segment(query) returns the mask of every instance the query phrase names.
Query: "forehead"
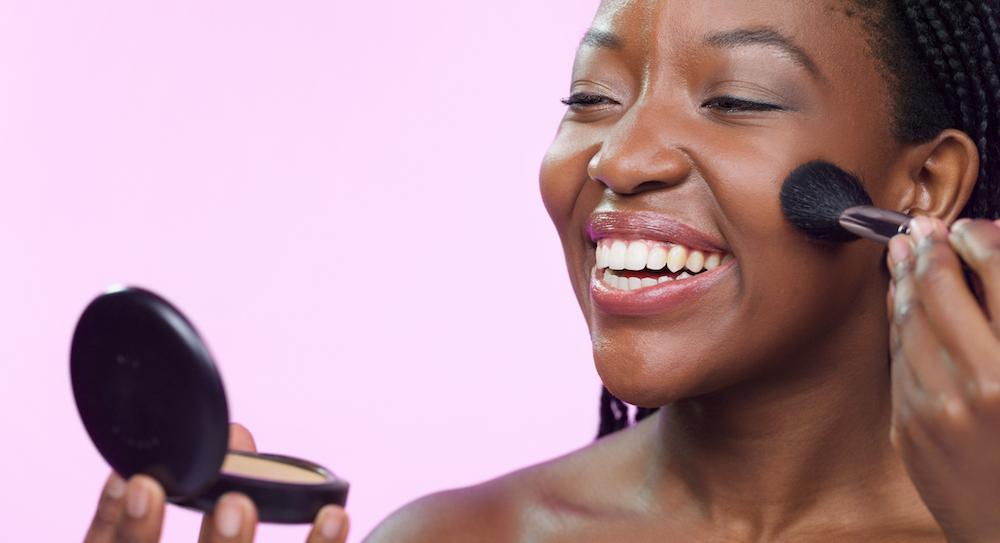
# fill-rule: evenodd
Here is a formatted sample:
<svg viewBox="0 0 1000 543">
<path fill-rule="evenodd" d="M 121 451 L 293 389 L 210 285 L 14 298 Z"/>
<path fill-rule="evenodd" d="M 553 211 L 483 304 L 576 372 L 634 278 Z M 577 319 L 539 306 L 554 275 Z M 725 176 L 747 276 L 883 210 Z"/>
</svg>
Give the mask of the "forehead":
<svg viewBox="0 0 1000 543">
<path fill-rule="evenodd" d="M 869 28 L 862 22 L 872 14 L 856 9 L 854 0 L 603 0 L 598 10 L 591 29 L 605 32 L 620 39 L 621 49 L 630 56 L 640 58 L 649 63 L 666 60 L 677 61 L 686 54 L 693 54 L 715 35 L 742 30 L 772 30 L 804 54 L 803 60 L 814 63 L 820 72 L 836 77 L 856 78 L 877 75 L 876 62 L 869 49 Z M 792 54 L 791 49 L 775 47 L 785 54 Z"/>
</svg>

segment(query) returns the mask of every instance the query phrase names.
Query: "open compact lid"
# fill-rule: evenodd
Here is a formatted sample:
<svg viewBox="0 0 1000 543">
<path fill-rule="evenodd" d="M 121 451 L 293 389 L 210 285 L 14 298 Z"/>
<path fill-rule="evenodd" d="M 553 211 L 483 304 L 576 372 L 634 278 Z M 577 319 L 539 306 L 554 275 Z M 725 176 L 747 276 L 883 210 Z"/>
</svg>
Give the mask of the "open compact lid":
<svg viewBox="0 0 1000 543">
<path fill-rule="evenodd" d="M 72 386 L 77 407 L 87 432 L 100 453 L 115 471 L 127 478 L 139 472 L 152 476 L 162 484 L 168 497 L 181 498 L 195 495 L 216 480 L 227 452 L 229 419 L 226 397 L 221 378 L 204 343 L 192 325 L 176 308 L 154 293 L 138 288 L 121 288 L 98 296 L 83 312 L 73 336 L 70 361 Z"/>
</svg>

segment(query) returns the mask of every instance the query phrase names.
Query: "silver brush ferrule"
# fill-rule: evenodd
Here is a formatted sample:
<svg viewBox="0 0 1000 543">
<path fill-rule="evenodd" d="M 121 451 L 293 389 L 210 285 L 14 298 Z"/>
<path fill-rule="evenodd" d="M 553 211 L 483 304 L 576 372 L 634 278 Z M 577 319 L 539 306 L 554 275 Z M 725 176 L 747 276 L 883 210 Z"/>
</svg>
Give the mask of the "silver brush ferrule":
<svg viewBox="0 0 1000 543">
<path fill-rule="evenodd" d="M 845 229 L 861 237 L 885 244 L 895 235 L 909 233 L 909 225 L 912 217 L 900 213 L 871 206 L 855 206 L 844 211 L 839 218 L 840 225 Z"/>
</svg>

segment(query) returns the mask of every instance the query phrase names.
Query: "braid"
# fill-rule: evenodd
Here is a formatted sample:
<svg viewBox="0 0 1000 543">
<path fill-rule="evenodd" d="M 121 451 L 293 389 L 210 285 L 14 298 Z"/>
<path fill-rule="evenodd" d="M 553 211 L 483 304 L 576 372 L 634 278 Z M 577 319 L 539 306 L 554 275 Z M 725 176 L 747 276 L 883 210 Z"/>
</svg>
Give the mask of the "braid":
<svg viewBox="0 0 1000 543">
<path fill-rule="evenodd" d="M 950 25 L 954 42 L 958 44 L 959 57 L 964 63 L 952 65 L 956 77 L 972 83 L 972 96 L 966 93 L 959 94 L 963 111 L 962 126 L 976 144 L 981 159 L 979 177 L 984 180 L 987 176 L 989 158 L 987 150 L 987 136 L 989 129 L 990 102 L 983 87 L 982 76 L 977 55 L 981 50 L 978 36 L 973 31 L 980 25 L 974 6 L 965 1 L 963 6 L 955 6 L 953 1 L 944 0 L 942 11 Z M 977 183 L 975 190 L 981 196 L 987 183 Z M 980 210 L 973 208 L 965 212 L 974 215 Z M 982 202 L 983 198 L 977 198 L 972 202 Z"/>
<path fill-rule="evenodd" d="M 980 156 L 979 177 L 969 201 L 961 213 L 962 217 L 1000 218 L 1000 68 L 1000 0 L 846 0 L 873 17 L 865 18 L 874 55 L 882 69 L 892 97 L 890 108 L 893 134 L 904 143 L 918 143 L 929 141 L 948 128 L 962 129 L 975 142 Z M 630 423 L 626 404 L 613 396 L 606 388 L 602 390 L 600 437 L 627 427 Z M 651 415 L 656 409 L 639 407 L 635 418 L 637 422 Z"/>
<path fill-rule="evenodd" d="M 613 395 L 606 387 L 602 387 L 600 414 L 600 421 L 597 439 L 630 426 L 628 410 L 628 405 L 624 402 Z M 644 419 L 657 411 L 657 408 L 640 408 L 637 409 L 634 422 L 636 423 Z"/>
<path fill-rule="evenodd" d="M 645 408 L 641 407 L 637 409 L 635 418 L 635 422 L 641 421 L 654 413 L 658 411 L 658 408 Z"/>
<path fill-rule="evenodd" d="M 979 16 L 973 18 L 976 23 L 977 38 L 980 45 L 978 57 L 983 60 L 983 77 L 985 81 L 988 109 L 984 116 L 989 123 L 984 134 L 981 175 L 983 179 L 995 180 L 992 182 L 978 184 L 977 200 L 984 203 L 969 216 L 979 216 L 993 218 L 1000 216 L 1000 210 L 997 203 L 1000 199 L 1000 137 L 993 133 L 1000 132 L 1000 74 L 996 66 L 1000 65 L 1000 28 L 998 28 L 998 6 L 994 3 L 980 2 L 973 2 L 966 6 L 967 10 Z"/>
<path fill-rule="evenodd" d="M 1000 157 L 1000 74 L 996 68 L 1000 63 L 1000 30 L 997 23 L 997 0 L 895 0 L 896 9 L 889 9 L 887 15 L 902 19 L 908 30 L 890 38 L 893 50 L 882 49 L 883 67 L 914 55 L 913 49 L 936 83 L 936 87 L 920 83 L 920 73 L 908 68 L 896 74 L 894 91 L 897 108 L 897 136 L 906 141 L 915 142 L 925 141 L 945 128 L 957 128 L 968 134 L 976 144 L 980 157 L 979 179 L 961 216 L 995 218 L 1000 217 L 1000 172 L 997 168 Z M 915 119 L 929 114 L 929 108 L 922 106 L 920 102 L 932 103 L 936 99 L 948 109 L 947 122 L 942 118 L 927 126 L 928 131 L 917 134 L 908 130 Z"/>
<path fill-rule="evenodd" d="M 628 410 L 626 404 L 611 394 L 606 387 L 602 387 L 600 414 L 600 420 L 598 438 L 613 433 L 626 427 L 629 425 L 628 416 Z"/>
<path fill-rule="evenodd" d="M 928 18 L 928 0 L 905 0 L 904 3 L 909 5 L 905 12 L 907 17 L 917 30 L 917 41 L 931 66 L 931 70 L 937 78 L 939 85 L 944 89 L 943 98 L 949 111 L 954 111 L 960 107 L 953 79 L 948 76 L 948 62 L 942 49 L 940 39 L 940 23 L 932 30 L 933 23 Z"/>
</svg>

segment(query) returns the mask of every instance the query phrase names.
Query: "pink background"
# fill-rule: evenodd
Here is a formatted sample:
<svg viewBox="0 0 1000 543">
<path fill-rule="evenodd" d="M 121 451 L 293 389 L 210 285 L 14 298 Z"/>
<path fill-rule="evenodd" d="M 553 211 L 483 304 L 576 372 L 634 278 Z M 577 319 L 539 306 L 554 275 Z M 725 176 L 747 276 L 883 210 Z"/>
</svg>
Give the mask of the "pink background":
<svg viewBox="0 0 1000 543">
<path fill-rule="evenodd" d="M 111 282 L 138 284 L 157 290 L 184 309 L 209 341 L 227 384 L 232 418 L 252 428 L 263 451 L 293 454 L 325 464 L 351 481 L 352 541 L 357 541 L 394 509 L 428 492 L 479 482 L 586 445 L 596 432 L 599 387 L 586 330 L 568 284 L 559 242 L 537 195 L 537 167 L 562 114 L 574 50 L 598 3 L 594 0 L 270 1 L 1 0 L 0 5 L 0 279 L 0 368 L 0 479 L 5 541 L 80 541 L 108 470 L 79 423 L 68 380 L 68 344 L 75 320 L 87 302 Z M 199 516 L 171 507 L 164 541 L 194 541 Z M 302 541 L 306 528 L 262 526 L 260 541 Z"/>
</svg>

